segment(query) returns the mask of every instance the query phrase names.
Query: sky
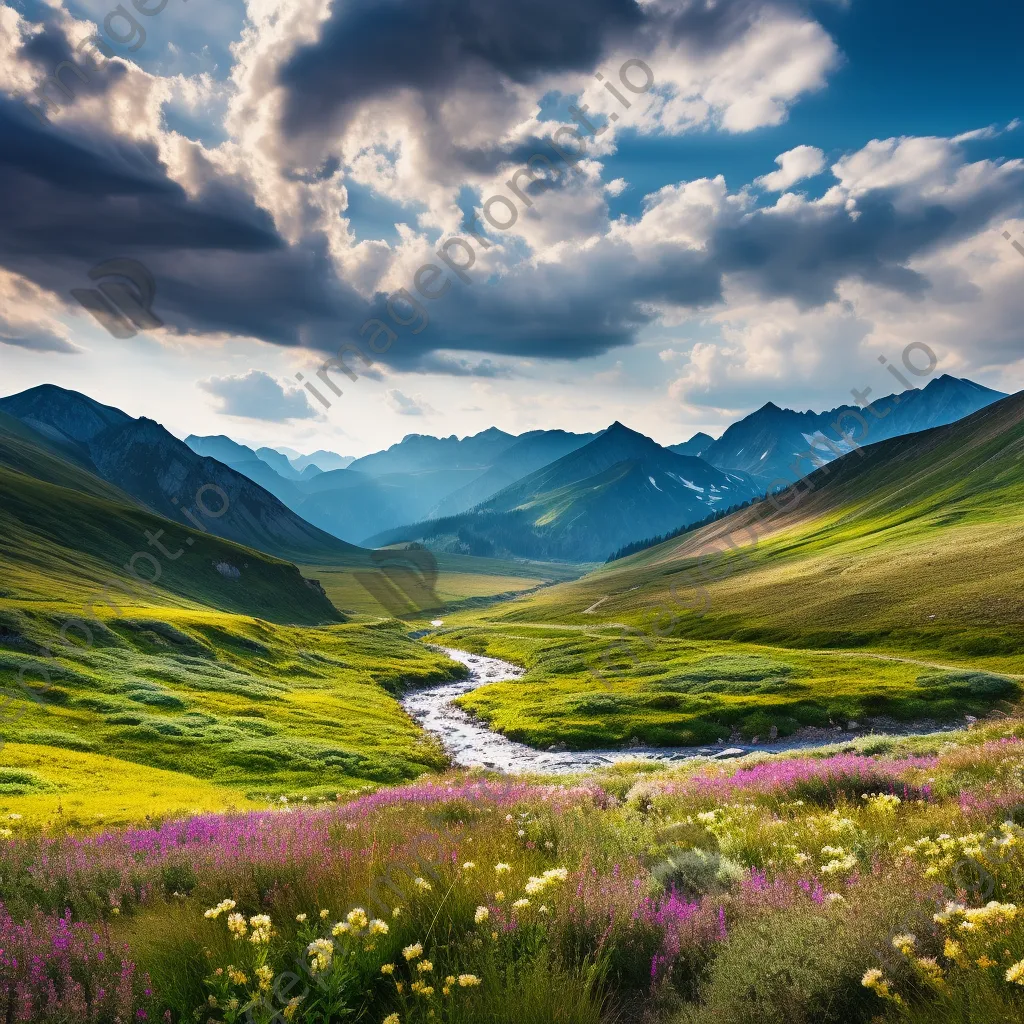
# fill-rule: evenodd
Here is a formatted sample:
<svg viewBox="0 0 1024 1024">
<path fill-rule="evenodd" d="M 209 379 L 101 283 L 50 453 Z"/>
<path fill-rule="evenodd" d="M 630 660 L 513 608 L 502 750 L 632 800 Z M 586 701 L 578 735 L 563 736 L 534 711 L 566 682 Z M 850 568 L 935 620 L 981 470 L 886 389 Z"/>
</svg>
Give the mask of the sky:
<svg viewBox="0 0 1024 1024">
<path fill-rule="evenodd" d="M 487 428 L 596 430 L 618 420 L 666 444 L 722 429 L 765 403 L 816 411 L 850 401 L 850 389 L 895 390 L 883 366 L 927 345 L 942 371 L 1009 392 L 1024 388 L 1024 97 L 1014 48 L 1024 36 L 1024 6 L 993 0 L 954 4 L 951 0 L 596 0 L 160 0 L 0 1 L 0 394 L 51 382 L 162 423 L 175 434 L 226 434 L 243 442 L 362 455 L 416 433 L 465 436 Z"/>
</svg>

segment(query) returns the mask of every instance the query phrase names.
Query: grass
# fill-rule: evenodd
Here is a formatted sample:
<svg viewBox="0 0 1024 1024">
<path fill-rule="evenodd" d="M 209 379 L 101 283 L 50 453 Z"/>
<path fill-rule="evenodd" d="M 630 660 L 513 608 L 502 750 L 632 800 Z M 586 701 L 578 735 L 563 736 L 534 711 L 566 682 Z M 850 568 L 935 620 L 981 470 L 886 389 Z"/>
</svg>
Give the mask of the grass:
<svg viewBox="0 0 1024 1024">
<path fill-rule="evenodd" d="M 26 825 L 60 830 L 132 824 L 154 818 L 218 811 L 266 808 L 266 800 L 251 800 L 233 786 L 220 785 L 181 773 L 127 762 L 98 751 L 85 752 L 43 745 L 6 742 L 0 757 L 0 818 L 17 812 Z"/>
<path fill-rule="evenodd" d="M 996 708 L 1008 708 L 1020 693 L 1017 680 L 979 670 L 940 668 L 843 651 L 816 652 L 754 644 L 635 637 L 608 629 L 516 628 L 476 625 L 441 630 L 437 642 L 523 664 L 529 671 L 519 680 L 490 684 L 459 698 L 458 703 L 509 737 L 543 748 L 559 741 L 574 749 L 621 746 L 637 740 L 655 746 L 706 744 L 722 738 L 769 739 L 773 727 L 783 738 L 802 726 L 830 727 L 881 716 L 905 722 L 951 721 L 965 714 L 982 715 Z"/>
<path fill-rule="evenodd" d="M 423 599 L 410 604 L 409 616 L 422 618 L 423 614 L 443 612 L 449 609 L 488 603 L 499 597 L 505 598 L 553 583 L 577 578 L 589 567 L 563 563 L 505 559 L 494 559 L 455 554 L 432 553 L 437 566 L 436 584 L 424 593 Z M 395 608 L 384 608 L 376 596 L 380 573 L 375 571 L 375 579 L 369 588 L 359 582 L 367 566 L 321 564 L 300 566 L 305 577 L 319 580 L 333 604 L 347 614 L 376 616 L 395 613 Z"/>
<path fill-rule="evenodd" d="M 403 714 L 396 699 L 403 687 L 451 677 L 457 666 L 406 637 L 399 623 L 334 625 L 316 628 L 277 625 L 264 620 L 209 611 L 152 607 L 91 623 L 96 642 L 90 647 L 70 645 L 49 664 L 50 685 L 32 668 L 21 691 L 15 686 L 19 668 L 39 663 L 32 651 L 52 643 L 61 619 L 38 610 L 1 611 L 7 650 L 0 649 L 0 683 L 12 698 L 0 733 L 6 741 L 104 755 L 104 764 L 117 757 L 126 775 L 157 769 L 212 784 L 227 806 L 247 796 L 300 792 L 314 795 L 365 783 L 395 782 L 444 767 L 444 753 Z M 0 805 L 19 811 L 19 796 L 0 796 Z"/>
</svg>

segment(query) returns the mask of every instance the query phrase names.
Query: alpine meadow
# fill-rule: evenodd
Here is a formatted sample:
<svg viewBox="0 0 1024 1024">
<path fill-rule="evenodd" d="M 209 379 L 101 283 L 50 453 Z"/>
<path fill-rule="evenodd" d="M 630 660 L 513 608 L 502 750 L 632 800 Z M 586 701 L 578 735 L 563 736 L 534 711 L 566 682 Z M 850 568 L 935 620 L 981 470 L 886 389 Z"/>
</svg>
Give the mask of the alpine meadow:
<svg viewBox="0 0 1024 1024">
<path fill-rule="evenodd" d="M 1024 1020 L 1024 115 L 1007 41 L 1024 31 L 1024 10 L 1006 4 L 796 0 L 522 0 L 240 0 L 89 5 L 0 1 L 0 885 L 0 1024 L 1018 1024 Z"/>
</svg>

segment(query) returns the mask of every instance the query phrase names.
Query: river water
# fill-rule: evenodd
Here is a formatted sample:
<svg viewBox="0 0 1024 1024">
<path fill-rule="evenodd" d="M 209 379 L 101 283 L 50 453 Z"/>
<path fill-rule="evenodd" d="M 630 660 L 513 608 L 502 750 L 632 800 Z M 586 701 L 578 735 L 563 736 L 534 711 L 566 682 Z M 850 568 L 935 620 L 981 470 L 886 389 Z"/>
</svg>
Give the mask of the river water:
<svg viewBox="0 0 1024 1024">
<path fill-rule="evenodd" d="M 646 747 L 555 752 L 539 750 L 504 737 L 453 704 L 455 698 L 490 683 L 520 678 L 524 670 L 508 662 L 451 648 L 433 647 L 467 667 L 469 675 L 464 679 L 410 692 L 400 701 L 408 714 L 426 731 L 438 737 L 455 764 L 466 767 L 480 766 L 511 774 L 530 772 L 557 774 L 583 771 L 620 761 L 641 759 L 659 762 L 672 762 L 699 756 L 735 757 L 748 752 L 776 752 L 823 745 L 819 742 L 796 741 L 755 746 L 650 748 Z M 841 741 L 850 737 L 840 736 L 830 742 Z"/>
</svg>

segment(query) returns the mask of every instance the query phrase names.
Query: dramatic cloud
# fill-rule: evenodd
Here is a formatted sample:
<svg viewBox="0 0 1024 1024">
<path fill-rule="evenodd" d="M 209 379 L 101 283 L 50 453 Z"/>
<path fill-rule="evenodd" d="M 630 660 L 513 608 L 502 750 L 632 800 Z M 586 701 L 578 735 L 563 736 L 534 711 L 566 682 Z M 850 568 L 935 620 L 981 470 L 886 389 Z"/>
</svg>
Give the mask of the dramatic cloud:
<svg viewBox="0 0 1024 1024">
<path fill-rule="evenodd" d="M 33 289 L 34 312 L 4 313 L 0 343 L 54 352 L 75 352 L 75 337 L 62 322 L 70 289 L 87 285 L 90 267 L 117 256 L 139 260 L 157 282 L 153 309 L 166 326 L 150 334 L 161 345 L 243 345 L 256 339 L 322 359 L 353 343 L 368 351 L 362 325 L 371 316 L 395 326 L 394 344 L 373 350 L 374 367 L 345 356 L 360 376 L 380 380 L 402 372 L 514 382 L 527 375 L 516 360 L 584 360 L 654 337 L 651 361 L 671 364 L 678 400 L 724 407 L 799 365 L 820 366 L 823 344 L 855 349 L 903 334 L 939 337 L 963 364 L 996 365 L 1013 358 L 1014 287 L 1002 274 L 1013 249 L 994 256 L 983 241 L 1023 214 L 1024 163 L 975 156 L 1000 133 L 986 128 L 946 138 L 857 139 L 827 170 L 821 149 L 801 144 L 774 158 L 778 168 L 749 183 L 718 176 L 652 179 L 634 171 L 635 149 L 694 131 L 721 136 L 777 126 L 803 97 L 825 86 L 841 55 L 810 4 L 767 0 L 612 0 L 495 4 L 480 0 L 257 0 L 233 49 L 233 64 L 214 75 L 161 76 L 115 57 L 81 81 L 66 69 L 67 90 L 38 117 L 13 95 L 33 92 L 96 29 L 59 8 L 43 7 L 33 20 L 0 2 L 0 268 Z M 303 392 L 285 392 L 269 374 L 211 378 L 205 386 L 231 414 L 275 420 L 313 416 Z M 572 169 L 546 141 L 565 121 L 570 101 L 602 128 Z M 417 272 L 430 262 L 443 274 L 436 298 L 419 298 L 421 323 L 409 329 L 391 298 L 402 288 L 417 296 Z M 621 104 L 604 86 L 634 57 L 649 64 L 655 82 Z M 387 224 L 360 233 L 353 197 L 385 202 Z M 507 184 L 531 156 L 543 152 L 545 177 L 518 193 Z M 427 401 L 392 388 L 386 405 L 403 416 L 431 412 Z M 184 111 L 221 119 L 192 139 L 173 129 Z M 787 190 L 819 173 L 832 175 L 818 199 Z M 622 193 L 641 184 L 649 194 L 634 204 Z M 488 222 L 488 210 L 510 220 L 506 229 Z M 782 146 L 771 146 L 757 166 L 762 171 Z"/>
<path fill-rule="evenodd" d="M 199 387 L 220 399 L 222 403 L 220 411 L 228 415 L 250 419 L 274 422 L 284 422 L 295 419 L 309 419 L 316 415 L 302 390 L 285 390 L 279 381 L 262 371 L 252 370 L 243 376 L 214 377 L 199 383 Z"/>
</svg>

